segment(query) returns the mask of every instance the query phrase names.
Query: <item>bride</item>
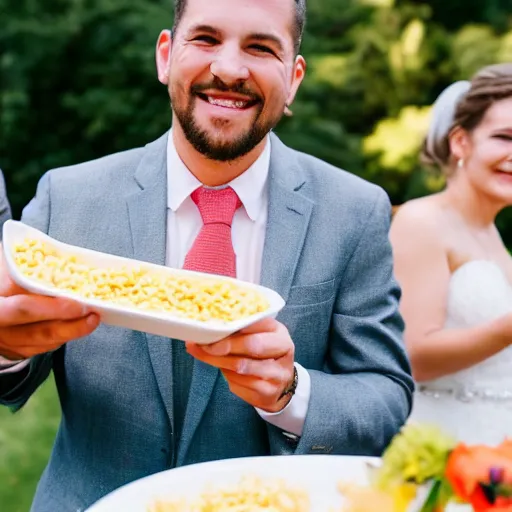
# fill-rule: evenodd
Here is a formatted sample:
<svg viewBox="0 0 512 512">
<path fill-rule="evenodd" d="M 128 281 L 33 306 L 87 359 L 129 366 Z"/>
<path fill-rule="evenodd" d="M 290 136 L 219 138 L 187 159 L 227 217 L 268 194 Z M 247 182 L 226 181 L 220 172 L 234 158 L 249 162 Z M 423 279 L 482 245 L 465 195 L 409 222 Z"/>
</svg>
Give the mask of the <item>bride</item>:
<svg viewBox="0 0 512 512">
<path fill-rule="evenodd" d="M 436 424 L 466 443 L 496 444 L 512 436 L 512 258 L 503 243 L 495 225 L 495 218 L 502 209 L 512 204 L 512 63 L 485 67 L 469 82 L 457 82 L 443 92 L 434 105 L 432 122 L 423 148 L 423 159 L 428 163 L 436 165 L 447 174 L 447 187 L 440 193 L 408 202 L 400 208 L 393 221 L 390 235 L 395 257 L 395 272 L 403 291 L 401 309 L 406 324 L 405 339 L 415 377 L 418 384 L 411 420 Z"/>
</svg>

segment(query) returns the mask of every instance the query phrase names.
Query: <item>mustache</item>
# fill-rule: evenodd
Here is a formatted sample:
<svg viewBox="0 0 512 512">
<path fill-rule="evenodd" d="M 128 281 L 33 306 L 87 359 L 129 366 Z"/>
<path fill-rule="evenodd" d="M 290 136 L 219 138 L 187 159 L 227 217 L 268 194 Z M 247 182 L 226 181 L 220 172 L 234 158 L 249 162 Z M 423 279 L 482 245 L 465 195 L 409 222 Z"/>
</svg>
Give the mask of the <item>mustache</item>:
<svg viewBox="0 0 512 512">
<path fill-rule="evenodd" d="M 246 96 L 255 101 L 260 101 L 261 97 L 246 87 L 244 83 L 239 83 L 230 86 L 226 84 L 221 80 L 216 77 L 212 81 L 202 84 L 196 84 L 192 85 L 191 90 L 194 93 L 202 93 L 203 91 L 212 90 L 229 93 L 230 92 Z"/>
</svg>

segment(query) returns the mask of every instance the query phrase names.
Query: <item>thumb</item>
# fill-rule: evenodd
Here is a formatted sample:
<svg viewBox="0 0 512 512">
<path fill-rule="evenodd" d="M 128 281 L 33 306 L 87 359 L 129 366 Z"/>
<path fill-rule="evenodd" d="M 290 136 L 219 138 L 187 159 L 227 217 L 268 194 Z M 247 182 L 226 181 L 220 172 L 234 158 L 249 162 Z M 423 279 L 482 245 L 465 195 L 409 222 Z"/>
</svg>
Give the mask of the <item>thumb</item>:
<svg viewBox="0 0 512 512">
<path fill-rule="evenodd" d="M 5 260 L 4 251 L 5 251 L 4 247 L 0 243 L 0 296 L 6 297 L 14 295 L 25 294 L 29 293 L 24 289 L 16 284 L 12 279 L 9 274 Z"/>
</svg>

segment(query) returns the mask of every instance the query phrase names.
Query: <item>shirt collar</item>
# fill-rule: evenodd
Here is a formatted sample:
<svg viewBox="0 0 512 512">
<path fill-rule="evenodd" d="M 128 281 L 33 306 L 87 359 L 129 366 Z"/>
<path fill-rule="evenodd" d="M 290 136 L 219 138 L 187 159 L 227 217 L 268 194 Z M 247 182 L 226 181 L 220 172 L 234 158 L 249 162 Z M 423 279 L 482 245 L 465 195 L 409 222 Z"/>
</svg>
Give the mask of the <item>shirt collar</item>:
<svg viewBox="0 0 512 512">
<path fill-rule="evenodd" d="M 232 187 L 240 199 L 249 217 L 253 222 L 257 219 L 267 196 L 267 181 L 270 163 L 270 137 L 267 136 L 265 147 L 262 153 L 254 163 L 242 174 L 226 185 Z M 167 150 L 167 175 L 168 179 L 167 206 L 173 211 L 177 211 L 184 201 L 198 188 L 203 184 L 189 171 L 179 156 L 175 147 L 171 130 L 168 137 Z"/>
</svg>

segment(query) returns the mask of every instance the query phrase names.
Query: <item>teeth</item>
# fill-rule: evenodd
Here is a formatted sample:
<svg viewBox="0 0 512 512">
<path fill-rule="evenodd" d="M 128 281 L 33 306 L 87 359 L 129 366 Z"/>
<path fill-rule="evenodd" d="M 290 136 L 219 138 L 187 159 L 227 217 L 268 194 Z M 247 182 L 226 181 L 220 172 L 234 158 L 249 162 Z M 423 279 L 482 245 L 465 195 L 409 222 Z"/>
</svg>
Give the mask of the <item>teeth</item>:
<svg viewBox="0 0 512 512">
<path fill-rule="evenodd" d="M 503 172 L 510 173 L 512 173 L 512 162 L 506 162 L 501 166 L 500 170 Z"/>
<path fill-rule="evenodd" d="M 208 96 L 208 100 L 210 104 L 227 108 L 234 108 L 239 109 L 244 108 L 247 104 L 247 102 L 239 100 L 238 101 L 225 99 L 220 99 L 209 97 Z"/>
</svg>

